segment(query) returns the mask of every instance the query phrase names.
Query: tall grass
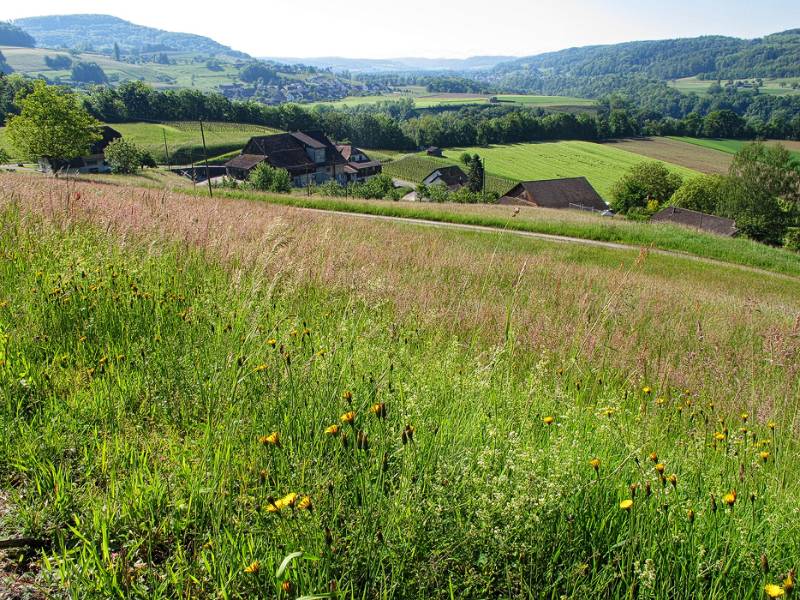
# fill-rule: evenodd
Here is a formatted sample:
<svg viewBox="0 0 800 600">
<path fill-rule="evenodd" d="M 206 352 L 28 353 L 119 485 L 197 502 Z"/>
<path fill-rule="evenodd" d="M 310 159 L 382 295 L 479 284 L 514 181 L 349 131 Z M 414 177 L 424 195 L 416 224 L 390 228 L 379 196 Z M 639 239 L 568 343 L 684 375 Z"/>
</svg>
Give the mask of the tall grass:
<svg viewBox="0 0 800 600">
<path fill-rule="evenodd" d="M 38 559 L 45 588 L 74 597 L 332 597 L 463 598 L 510 597 L 761 597 L 766 583 L 781 583 L 800 555 L 796 430 L 798 414 L 797 294 L 790 281 L 761 282 L 749 273 L 724 276 L 695 263 L 676 269 L 673 258 L 643 256 L 632 262 L 609 250 L 556 249 L 483 234 L 443 234 L 378 224 L 343 227 L 347 219 L 303 218 L 274 207 L 223 203 L 187 206 L 186 199 L 112 189 L 55 186 L 49 198 L 6 197 L 0 221 L 0 482 L 10 493 L 14 528 L 52 543 Z M 692 307 L 696 323 L 664 325 L 664 302 L 679 316 Z M 754 290 L 762 292 L 757 311 L 743 318 L 740 305 Z M 668 375 L 663 365 L 681 363 Z M 723 498 L 736 490 L 731 507 Z"/>
</svg>

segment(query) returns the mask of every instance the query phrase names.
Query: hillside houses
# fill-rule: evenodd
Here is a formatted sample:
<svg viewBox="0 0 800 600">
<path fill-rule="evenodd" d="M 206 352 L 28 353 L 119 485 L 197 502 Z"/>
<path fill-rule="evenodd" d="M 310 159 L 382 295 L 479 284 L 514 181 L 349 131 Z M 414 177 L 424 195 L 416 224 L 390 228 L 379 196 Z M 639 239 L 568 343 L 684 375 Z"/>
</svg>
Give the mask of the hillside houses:
<svg viewBox="0 0 800 600">
<path fill-rule="evenodd" d="M 468 184 L 469 179 L 466 173 L 458 166 L 445 166 L 434 170 L 424 178 L 422 183 L 428 186 L 439 185 L 443 185 L 450 191 L 455 191 Z"/>
<path fill-rule="evenodd" d="M 307 131 L 252 137 L 240 154 L 225 164 L 227 176 L 241 180 L 247 179 L 252 171 L 261 163 L 266 163 L 275 168 L 288 170 L 294 187 L 303 187 L 313 184 L 321 184 L 333 179 L 342 185 L 354 182 L 364 181 L 381 172 L 380 162 L 373 161 L 361 150 L 348 145 L 336 146 L 321 131 Z M 343 156 L 343 150 L 347 156 Z"/>
</svg>

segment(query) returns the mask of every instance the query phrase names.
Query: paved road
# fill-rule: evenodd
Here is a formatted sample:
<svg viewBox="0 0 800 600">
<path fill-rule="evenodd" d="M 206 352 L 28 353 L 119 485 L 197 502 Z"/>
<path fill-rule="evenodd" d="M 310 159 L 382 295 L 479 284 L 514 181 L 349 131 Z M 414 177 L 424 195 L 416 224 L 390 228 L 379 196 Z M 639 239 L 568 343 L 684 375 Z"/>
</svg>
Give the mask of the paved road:
<svg viewBox="0 0 800 600">
<path fill-rule="evenodd" d="M 429 227 L 509 235 L 560 243 L 577 244 L 639 253 L 645 247 L 619 243 L 556 235 L 477 225 L 444 222 L 415 218 L 398 217 L 301 207 L 291 207 L 297 210 L 320 214 L 324 214 L 416 225 Z M 649 253 L 674 257 L 756 273 L 797 282 L 800 278 L 790 275 L 759 268 L 693 255 L 688 253 L 646 247 Z"/>
</svg>

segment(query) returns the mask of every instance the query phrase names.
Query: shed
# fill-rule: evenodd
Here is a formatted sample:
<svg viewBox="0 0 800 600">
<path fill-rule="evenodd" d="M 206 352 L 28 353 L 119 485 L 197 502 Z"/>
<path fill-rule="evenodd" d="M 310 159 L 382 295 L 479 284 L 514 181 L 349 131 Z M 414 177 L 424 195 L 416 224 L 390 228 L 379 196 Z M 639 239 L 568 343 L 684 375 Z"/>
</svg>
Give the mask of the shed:
<svg viewBox="0 0 800 600">
<path fill-rule="evenodd" d="M 669 206 L 657 212 L 651 217 L 651 221 L 656 222 L 665 222 L 684 226 L 724 236 L 732 236 L 737 235 L 738 231 L 734 220 L 693 210 L 673 206 Z"/>
<path fill-rule="evenodd" d="M 433 146 L 430 147 L 426 149 L 426 154 L 429 156 L 437 157 L 441 157 L 443 156 L 443 152 L 441 148 Z"/>
</svg>

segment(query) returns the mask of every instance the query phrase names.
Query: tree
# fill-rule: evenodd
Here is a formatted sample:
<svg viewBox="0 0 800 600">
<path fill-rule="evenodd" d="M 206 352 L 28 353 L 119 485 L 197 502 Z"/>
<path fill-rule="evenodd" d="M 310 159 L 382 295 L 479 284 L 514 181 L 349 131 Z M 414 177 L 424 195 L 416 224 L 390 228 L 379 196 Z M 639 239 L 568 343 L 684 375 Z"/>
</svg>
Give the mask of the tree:
<svg viewBox="0 0 800 600">
<path fill-rule="evenodd" d="M 121 53 L 120 48 L 117 42 L 114 42 L 113 49 L 113 54 L 115 61 L 120 61 L 121 59 Z"/>
<path fill-rule="evenodd" d="M 728 185 L 726 178 L 719 175 L 704 175 L 688 179 L 674 192 L 669 203 L 675 206 L 715 215 L 723 199 Z"/>
<path fill-rule="evenodd" d="M 649 161 L 634 165 L 614 186 L 612 191 L 613 199 L 611 205 L 615 211 L 624 214 L 628 213 L 633 210 L 654 209 L 660 204 L 667 202 L 681 185 L 682 181 L 680 176 L 669 171 L 660 161 Z"/>
<path fill-rule="evenodd" d="M 254 168 L 249 177 L 249 183 L 253 189 L 261 191 L 269 191 L 279 193 L 289 193 L 292 188 L 292 180 L 290 174 L 284 169 L 278 169 L 273 167 L 266 162 L 262 162 Z"/>
<path fill-rule="evenodd" d="M 132 174 L 139 170 L 142 166 L 142 151 L 132 142 L 128 141 L 123 138 L 118 138 L 110 143 L 105 150 L 105 157 L 113 173 L 122 174 Z"/>
<path fill-rule="evenodd" d="M 5 57 L 1 51 L 0 53 L 0 75 L 9 74 L 13 72 L 13 68 L 8 64 Z"/>
<path fill-rule="evenodd" d="M 277 79 L 277 75 L 275 69 L 270 67 L 263 63 L 259 62 L 252 62 L 241 69 L 240 74 L 240 79 L 245 82 L 252 83 L 261 80 L 265 83 L 270 83 Z"/>
<path fill-rule="evenodd" d="M 73 81 L 81 83 L 91 83 L 102 84 L 107 83 L 108 80 L 104 71 L 97 63 L 91 62 L 79 62 L 72 65 L 71 76 Z"/>
<path fill-rule="evenodd" d="M 480 192 L 483 188 L 484 178 L 484 168 L 483 163 L 479 155 L 475 154 L 469 164 L 468 183 L 469 190 L 474 193 Z"/>
<path fill-rule="evenodd" d="M 19 101 L 21 111 L 19 115 L 10 117 L 7 122 L 7 136 L 21 156 L 35 160 L 42 158 L 48 158 L 56 170 L 71 160 L 88 154 L 92 144 L 101 139 L 100 124 L 78 102 L 75 95 L 70 92 L 51 86 L 47 86 L 45 82 L 38 80 L 33 83 L 33 91 Z"/>
<path fill-rule="evenodd" d="M 731 110 L 719 110 L 708 113 L 703 121 L 703 136 L 713 138 L 741 138 L 745 130 L 746 122 L 741 117 Z"/>
<path fill-rule="evenodd" d="M 48 55 L 44 58 L 46 65 L 51 69 L 57 70 L 61 70 L 70 69 L 73 63 L 72 59 L 68 56 L 64 54 L 58 54 L 52 57 Z"/>
<path fill-rule="evenodd" d="M 0 148 L 0 164 L 8 163 L 10 159 L 10 158 L 7 152 L 2 148 Z"/>
</svg>

